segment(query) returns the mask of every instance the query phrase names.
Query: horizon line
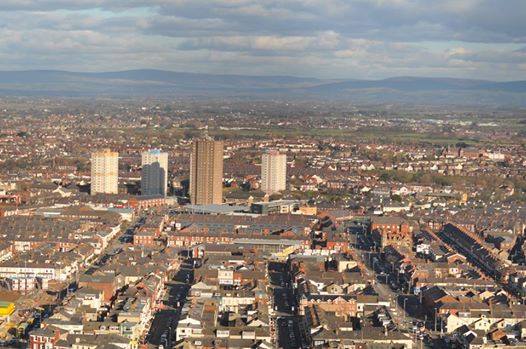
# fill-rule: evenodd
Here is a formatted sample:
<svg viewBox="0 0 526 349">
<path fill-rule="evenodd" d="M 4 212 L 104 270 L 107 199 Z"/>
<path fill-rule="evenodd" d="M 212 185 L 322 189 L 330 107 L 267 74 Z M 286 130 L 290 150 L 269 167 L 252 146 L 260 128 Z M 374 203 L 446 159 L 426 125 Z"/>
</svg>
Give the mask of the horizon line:
<svg viewBox="0 0 526 349">
<path fill-rule="evenodd" d="M 497 80 L 441 76 L 429 76 L 407 75 L 397 75 L 381 78 L 322 78 L 309 76 L 289 75 L 253 75 L 249 74 L 217 73 L 212 73 L 189 71 L 183 71 L 154 68 L 137 68 L 135 69 L 128 69 L 109 71 L 79 71 L 63 69 L 34 69 L 0 70 L 0 73 L 19 73 L 42 72 L 52 72 L 78 74 L 98 74 L 121 73 L 139 71 L 150 71 L 165 72 L 179 74 L 199 75 L 222 76 L 253 77 L 251 78 L 286 78 L 309 79 L 317 80 L 326 82 L 329 81 L 337 82 L 348 81 L 382 81 L 394 79 L 410 78 L 415 79 L 431 79 L 454 80 L 459 80 L 485 82 L 495 82 L 499 83 L 522 82 L 526 81 L 526 77 L 516 80 Z"/>
</svg>

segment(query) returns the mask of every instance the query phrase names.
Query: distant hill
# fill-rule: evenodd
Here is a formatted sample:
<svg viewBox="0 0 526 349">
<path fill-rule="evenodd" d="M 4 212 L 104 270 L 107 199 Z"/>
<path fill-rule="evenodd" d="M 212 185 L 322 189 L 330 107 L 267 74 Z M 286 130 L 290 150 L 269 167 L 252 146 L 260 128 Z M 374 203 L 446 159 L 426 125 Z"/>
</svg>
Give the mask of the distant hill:
<svg viewBox="0 0 526 349">
<path fill-rule="evenodd" d="M 526 91 L 526 81 L 500 82 L 495 82 L 484 80 L 445 78 L 402 77 L 396 77 L 380 80 L 352 80 L 323 84 L 310 89 L 311 91 L 324 92 L 338 92 L 350 89 L 360 89 L 375 88 L 390 89 L 402 91 L 432 91 L 441 90 L 454 91 L 477 90 L 490 90 L 522 93 Z"/>
<path fill-rule="evenodd" d="M 0 96 L 38 96 L 93 97 L 103 96 L 118 97 L 227 97 L 324 99 L 345 100 L 361 103 L 384 103 L 447 104 L 510 106 L 526 107 L 526 81 L 499 82 L 480 80 L 446 78 L 398 77 L 379 80 L 326 80 L 286 76 L 266 76 L 220 75 L 175 72 L 159 70 L 133 70 L 114 72 L 86 73 L 46 70 L 0 72 Z"/>
</svg>

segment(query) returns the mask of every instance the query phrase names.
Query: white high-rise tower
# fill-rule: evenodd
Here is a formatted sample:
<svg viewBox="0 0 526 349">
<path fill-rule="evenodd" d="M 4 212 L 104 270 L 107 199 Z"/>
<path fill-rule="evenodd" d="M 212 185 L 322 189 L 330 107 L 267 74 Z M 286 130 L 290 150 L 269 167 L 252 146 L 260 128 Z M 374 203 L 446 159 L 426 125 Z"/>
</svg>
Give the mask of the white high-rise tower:
<svg viewBox="0 0 526 349">
<path fill-rule="evenodd" d="M 166 196 L 167 191 L 168 169 L 168 154 L 157 149 L 153 149 L 142 153 L 141 190 L 142 195 L 159 195 Z"/>
<path fill-rule="evenodd" d="M 110 194 L 118 194 L 118 153 L 114 152 L 109 149 L 105 149 L 91 154 L 91 196 L 99 193 Z"/>
<path fill-rule="evenodd" d="M 262 155 L 261 178 L 261 189 L 267 194 L 271 194 L 285 190 L 286 190 L 286 164 L 287 160 L 285 154 L 282 154 L 277 151 L 270 151 Z"/>
</svg>

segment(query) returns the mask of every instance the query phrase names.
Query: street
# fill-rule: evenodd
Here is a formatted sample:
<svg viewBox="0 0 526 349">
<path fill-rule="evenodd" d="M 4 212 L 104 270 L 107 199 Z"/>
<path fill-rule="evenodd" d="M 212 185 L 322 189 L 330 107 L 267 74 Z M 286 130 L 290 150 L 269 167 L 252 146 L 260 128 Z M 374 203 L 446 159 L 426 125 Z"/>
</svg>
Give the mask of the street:
<svg viewBox="0 0 526 349">
<path fill-rule="evenodd" d="M 173 281 L 166 284 L 166 295 L 163 300 L 163 309 L 155 313 L 148 333 L 145 340 L 149 344 L 158 347 L 162 345 L 164 349 L 173 347 L 174 332 L 180 317 L 182 308 L 186 300 L 190 287 L 193 282 L 193 269 L 191 263 L 183 264 L 173 277 Z"/>
<path fill-rule="evenodd" d="M 273 301 L 276 320 L 276 328 L 277 344 L 279 348 L 290 349 L 305 348 L 309 348 L 310 339 L 304 325 L 304 318 L 298 315 L 298 299 L 297 295 L 292 287 L 292 276 L 289 267 L 287 263 L 273 262 L 269 262 L 268 267 L 269 276 L 272 284 L 274 285 L 273 292 Z"/>
</svg>

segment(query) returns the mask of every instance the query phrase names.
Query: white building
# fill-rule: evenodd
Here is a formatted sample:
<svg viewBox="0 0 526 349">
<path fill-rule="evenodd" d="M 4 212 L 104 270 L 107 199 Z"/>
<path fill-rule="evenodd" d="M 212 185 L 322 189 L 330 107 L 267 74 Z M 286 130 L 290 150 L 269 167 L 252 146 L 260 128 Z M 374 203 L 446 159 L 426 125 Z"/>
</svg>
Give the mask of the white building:
<svg viewBox="0 0 526 349">
<path fill-rule="evenodd" d="M 285 154 L 282 154 L 276 151 L 271 151 L 262 155 L 261 177 L 261 189 L 267 194 L 271 194 L 285 190 L 286 190 L 286 163 L 287 159 Z"/>
<path fill-rule="evenodd" d="M 142 153 L 142 163 L 141 186 L 141 191 L 142 195 L 159 195 L 166 196 L 167 190 L 168 166 L 168 153 L 155 149 L 148 151 Z"/>
<path fill-rule="evenodd" d="M 91 157 L 91 194 L 94 195 L 99 193 L 112 194 L 118 194 L 118 153 L 107 149 L 101 151 L 93 153 Z"/>
<path fill-rule="evenodd" d="M 38 278 L 45 281 L 52 280 L 66 281 L 70 277 L 78 271 L 78 264 L 76 260 L 69 263 L 57 264 L 45 263 L 26 263 L 22 264 L 19 262 L 13 262 L 9 261 L 0 266 L 0 277 L 7 278 Z"/>
</svg>

